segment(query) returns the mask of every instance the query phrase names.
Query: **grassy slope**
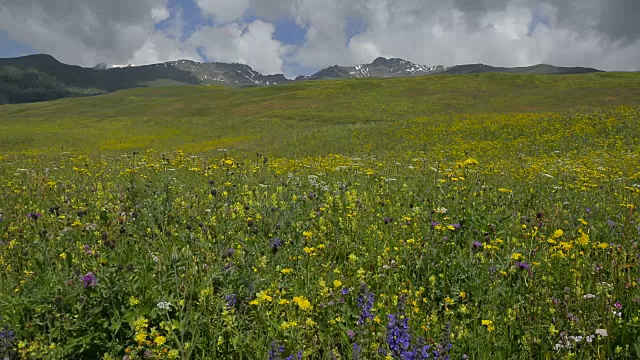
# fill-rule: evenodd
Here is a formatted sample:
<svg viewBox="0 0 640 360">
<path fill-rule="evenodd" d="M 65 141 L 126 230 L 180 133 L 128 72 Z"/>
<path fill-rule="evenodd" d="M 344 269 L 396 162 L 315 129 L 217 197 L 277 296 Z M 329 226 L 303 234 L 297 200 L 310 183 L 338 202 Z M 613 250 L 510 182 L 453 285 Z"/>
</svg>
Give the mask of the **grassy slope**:
<svg viewBox="0 0 640 360">
<path fill-rule="evenodd" d="M 150 147 L 162 150 L 180 147 L 190 151 L 207 151 L 225 147 L 287 155 L 297 155 L 338 152 L 354 153 L 364 149 L 383 151 L 395 147 L 393 135 L 411 119 L 428 118 L 430 122 L 450 121 L 452 114 L 592 111 L 622 105 L 640 105 L 640 73 L 600 73 L 562 76 L 541 75 L 484 74 L 460 76 L 443 76 L 403 79 L 373 79 L 308 82 L 272 87 L 233 89 L 218 87 L 170 87 L 127 90 L 97 97 L 66 99 L 51 102 L 0 106 L 0 152 L 41 152 L 70 150 L 99 151 L 112 150 L 116 151 L 140 149 Z M 367 140 L 376 137 L 375 145 Z"/>
</svg>

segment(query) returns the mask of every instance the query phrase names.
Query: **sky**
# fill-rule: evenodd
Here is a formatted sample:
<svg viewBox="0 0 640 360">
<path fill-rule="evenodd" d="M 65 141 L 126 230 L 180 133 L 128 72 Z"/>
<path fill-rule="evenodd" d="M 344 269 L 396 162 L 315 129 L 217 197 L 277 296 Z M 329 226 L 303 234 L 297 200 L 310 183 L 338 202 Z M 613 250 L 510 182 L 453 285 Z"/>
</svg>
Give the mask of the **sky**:
<svg viewBox="0 0 640 360">
<path fill-rule="evenodd" d="M 12 57 L 36 53 L 47 53 L 68 64 L 94 66 L 99 63 L 140 65 L 181 59 L 244 63 L 264 74 L 284 73 L 288 77 L 308 75 L 328 66 L 368 63 L 380 56 L 397 57 L 428 66 L 483 63 L 495 66 L 523 66 L 545 63 L 561 66 L 586 66 L 606 70 L 640 70 L 640 0 L 165 0 L 0 0 L 0 57 Z"/>
</svg>

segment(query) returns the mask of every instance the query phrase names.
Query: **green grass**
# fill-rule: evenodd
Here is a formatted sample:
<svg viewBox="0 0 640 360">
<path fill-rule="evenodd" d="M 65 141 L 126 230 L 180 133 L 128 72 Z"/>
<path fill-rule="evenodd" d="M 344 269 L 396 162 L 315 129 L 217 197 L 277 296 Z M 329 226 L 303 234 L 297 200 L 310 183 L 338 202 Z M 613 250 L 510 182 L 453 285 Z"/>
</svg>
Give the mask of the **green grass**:
<svg viewBox="0 0 640 360">
<path fill-rule="evenodd" d="M 501 75 L 446 76 L 412 79 L 309 82 L 268 88 L 179 87 L 129 90 L 97 97 L 0 107 L 0 357 L 35 359 L 282 359 L 300 354 L 305 359 L 405 359 L 394 343 L 411 335 L 407 350 L 422 349 L 425 344 L 456 359 L 615 359 L 640 358 L 640 161 L 640 75 L 607 73 L 572 76 Z"/>
<path fill-rule="evenodd" d="M 416 118 L 446 118 L 455 114 L 541 112 L 557 112 L 562 113 L 610 108 L 620 105 L 638 105 L 640 97 L 640 73 L 599 73 L 595 74 L 559 76 L 490 74 L 459 76 L 444 76 L 404 79 L 374 79 L 309 82 L 272 87 L 233 89 L 218 87 L 171 87 L 127 90 L 97 97 L 67 99 L 43 103 L 2 106 L 0 124 L 0 150 L 7 152 L 45 152 L 69 149 L 86 151 L 159 149 L 164 150 L 179 148 L 204 150 L 215 148 L 220 140 L 230 147 L 251 151 L 266 150 L 284 155 L 291 149 L 303 149 L 306 154 L 323 154 L 328 150 L 346 152 L 359 149 L 345 144 L 324 147 L 322 142 L 334 143 L 333 135 L 352 133 L 355 137 L 363 127 L 372 132 L 385 132 L 385 128 Z M 318 147 L 310 146 L 307 137 L 311 131 L 320 143 Z"/>
</svg>

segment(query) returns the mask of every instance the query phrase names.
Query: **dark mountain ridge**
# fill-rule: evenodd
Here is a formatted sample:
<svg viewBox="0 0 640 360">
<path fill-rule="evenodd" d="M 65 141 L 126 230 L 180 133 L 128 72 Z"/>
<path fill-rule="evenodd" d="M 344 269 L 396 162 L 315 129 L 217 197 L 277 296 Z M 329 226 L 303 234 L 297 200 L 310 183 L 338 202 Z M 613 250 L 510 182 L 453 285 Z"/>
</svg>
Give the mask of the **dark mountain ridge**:
<svg viewBox="0 0 640 360">
<path fill-rule="evenodd" d="M 444 74 L 472 74 L 490 72 L 533 74 L 568 74 L 600 72 L 596 69 L 579 67 L 559 67 L 543 64 L 533 66 L 509 68 L 503 67 L 494 67 L 482 64 L 472 64 L 447 67 L 440 65 L 429 67 L 398 58 L 377 58 L 371 63 L 352 66 L 342 66 L 336 65 L 325 68 L 310 76 L 300 76 L 293 80 L 287 79 L 283 74 L 263 75 L 245 64 L 233 63 L 207 62 L 202 63 L 190 60 L 180 60 L 140 66 L 126 66 L 110 67 L 104 62 L 91 68 L 61 63 L 51 55 L 38 54 L 14 58 L 0 58 L 0 104 L 49 100 L 65 97 L 93 95 L 131 88 L 152 86 L 175 85 L 219 85 L 236 87 L 277 85 L 295 81 L 375 77 L 382 78 L 390 78 L 424 76 Z M 47 95 L 47 89 L 51 90 L 50 96 Z"/>
</svg>

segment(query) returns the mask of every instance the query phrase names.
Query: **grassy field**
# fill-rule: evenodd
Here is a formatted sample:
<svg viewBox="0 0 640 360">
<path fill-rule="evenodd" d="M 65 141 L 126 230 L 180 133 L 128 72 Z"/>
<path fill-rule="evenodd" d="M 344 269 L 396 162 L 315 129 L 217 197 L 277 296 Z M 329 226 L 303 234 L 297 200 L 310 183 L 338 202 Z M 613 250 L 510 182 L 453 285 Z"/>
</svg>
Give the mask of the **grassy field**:
<svg viewBox="0 0 640 360">
<path fill-rule="evenodd" d="M 0 106 L 0 321 L 0 355 L 18 359 L 443 359 L 632 359 L 640 357 L 640 259 L 637 248 L 640 237 L 640 74 L 605 73 L 571 76 L 504 75 L 442 76 L 412 79 L 309 82 L 268 88 L 177 87 L 129 90 L 101 96 L 24 105 Z"/>
</svg>

